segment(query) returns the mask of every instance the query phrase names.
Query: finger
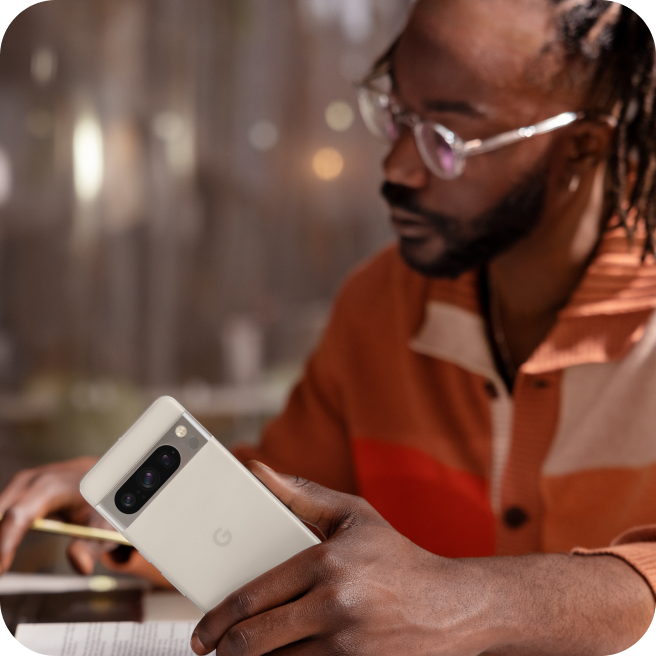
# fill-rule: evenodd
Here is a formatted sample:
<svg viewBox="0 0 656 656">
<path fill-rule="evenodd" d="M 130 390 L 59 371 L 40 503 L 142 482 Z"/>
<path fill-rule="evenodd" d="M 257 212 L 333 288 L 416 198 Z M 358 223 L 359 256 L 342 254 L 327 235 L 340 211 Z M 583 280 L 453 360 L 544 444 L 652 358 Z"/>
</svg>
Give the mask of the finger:
<svg viewBox="0 0 656 656">
<path fill-rule="evenodd" d="M 138 552 L 133 548 L 121 545 L 111 551 L 104 553 L 100 559 L 100 563 L 110 570 L 119 574 L 142 578 L 147 580 L 154 584 L 157 588 L 170 589 L 174 587 L 161 573 Z"/>
<path fill-rule="evenodd" d="M 320 632 L 322 628 L 321 604 L 313 600 L 316 595 L 307 595 L 300 600 L 266 612 L 237 624 L 224 634 L 216 649 L 217 656 L 260 656 L 306 639 Z"/>
<path fill-rule="evenodd" d="M 7 572 L 14 559 L 16 550 L 32 523 L 29 515 L 15 510 L 15 508 L 10 508 L 5 514 L 2 523 L 0 523 L 0 574 Z"/>
<path fill-rule="evenodd" d="M 107 530 L 116 530 L 114 526 L 111 524 L 91 506 L 86 505 L 75 512 L 70 513 L 72 522 L 84 526 Z"/>
<path fill-rule="evenodd" d="M 289 603 L 305 594 L 315 583 L 319 569 L 316 561 L 321 558 L 321 553 L 317 554 L 316 548 L 312 547 L 298 554 L 289 560 L 261 575 L 232 593 L 218 605 L 204 616 L 195 628 L 192 638 L 192 647 L 198 654 L 210 653 L 230 629 L 241 622 Z"/>
<path fill-rule="evenodd" d="M 0 513 L 4 513 L 10 507 L 19 499 L 39 473 L 35 470 L 23 470 L 14 475 L 5 489 L 0 494 Z"/>
<path fill-rule="evenodd" d="M 52 493 L 51 485 L 52 481 L 46 477 L 40 477 L 29 487 L 15 503 L 6 510 L 3 520 L 0 524 L 0 573 L 7 571 L 11 564 L 20 543 L 35 519 L 43 518 L 60 506 L 61 501 L 60 497 Z"/>
<path fill-rule="evenodd" d="M 278 473 L 257 461 L 251 461 L 247 465 L 251 472 L 300 519 L 318 527 L 328 539 L 339 531 L 364 522 L 378 522 L 386 524 L 385 520 L 364 500 L 355 496 L 334 491 L 301 478 Z"/>
<path fill-rule="evenodd" d="M 116 544 L 107 541 L 84 539 L 79 538 L 70 542 L 66 554 L 71 565 L 79 573 L 87 575 L 91 574 L 102 555 L 116 549 Z M 90 506 L 85 506 L 70 514 L 74 523 L 94 528 L 107 529 L 113 528 L 109 522 Z"/>
<path fill-rule="evenodd" d="M 84 575 L 91 575 L 95 569 L 95 565 L 103 554 L 114 549 L 117 545 L 103 541 L 80 539 L 75 539 L 69 544 L 66 554 L 70 563 L 77 572 Z"/>
<path fill-rule="evenodd" d="M 18 501 L 34 484 L 46 482 L 46 492 L 64 508 L 72 503 L 79 505 L 83 500 L 79 490 L 79 482 L 81 478 L 96 462 L 95 458 L 82 457 L 76 459 L 21 471 L 14 475 L 8 486 L 0 494 L 0 512 L 4 512 Z"/>
</svg>

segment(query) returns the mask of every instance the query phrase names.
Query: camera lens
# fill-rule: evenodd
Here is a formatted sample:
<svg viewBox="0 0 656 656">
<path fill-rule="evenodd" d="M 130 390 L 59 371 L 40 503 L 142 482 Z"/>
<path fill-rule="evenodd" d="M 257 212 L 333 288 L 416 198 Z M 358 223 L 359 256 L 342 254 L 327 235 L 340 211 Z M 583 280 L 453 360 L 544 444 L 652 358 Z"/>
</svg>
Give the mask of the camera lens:
<svg viewBox="0 0 656 656">
<path fill-rule="evenodd" d="M 141 472 L 139 474 L 137 479 L 140 486 L 147 490 L 151 490 L 158 485 L 160 479 L 159 475 L 156 470 L 148 468 L 150 469 L 145 469 Z"/>
<path fill-rule="evenodd" d="M 124 493 L 121 498 L 121 503 L 124 507 L 129 508 L 133 507 L 136 503 L 136 496 L 131 493 Z"/>
<path fill-rule="evenodd" d="M 172 458 L 167 454 L 165 453 L 161 455 L 160 456 L 158 460 L 164 467 L 169 468 L 173 465 L 173 461 Z"/>
</svg>

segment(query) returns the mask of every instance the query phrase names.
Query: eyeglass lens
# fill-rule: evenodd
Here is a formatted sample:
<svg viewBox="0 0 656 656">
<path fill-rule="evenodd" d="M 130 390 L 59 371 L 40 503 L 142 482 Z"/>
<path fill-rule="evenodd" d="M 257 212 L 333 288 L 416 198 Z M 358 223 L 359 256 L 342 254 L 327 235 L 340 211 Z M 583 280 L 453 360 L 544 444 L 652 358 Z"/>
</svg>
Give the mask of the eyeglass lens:
<svg viewBox="0 0 656 656">
<path fill-rule="evenodd" d="M 424 162 L 433 173 L 442 178 L 451 179 L 458 176 L 458 159 L 451 145 L 445 141 L 444 137 L 429 123 L 419 122 L 414 127 L 414 134 L 417 146 Z M 401 129 L 400 120 L 391 110 L 386 95 L 373 92 L 367 89 L 362 89 L 359 94 L 359 103 L 362 116 L 367 127 L 374 136 L 393 142 L 399 138 Z"/>
<path fill-rule="evenodd" d="M 360 110 L 365 124 L 371 133 L 378 138 L 393 142 L 397 140 L 400 135 L 400 131 L 394 116 L 390 108 L 385 96 L 373 92 L 367 89 L 361 89 L 358 97 Z"/>
<path fill-rule="evenodd" d="M 433 173 L 441 177 L 449 179 L 457 176 L 458 161 L 455 153 L 452 147 L 438 131 L 431 125 L 427 123 L 418 123 L 415 129 L 416 141 L 422 157 Z"/>
</svg>

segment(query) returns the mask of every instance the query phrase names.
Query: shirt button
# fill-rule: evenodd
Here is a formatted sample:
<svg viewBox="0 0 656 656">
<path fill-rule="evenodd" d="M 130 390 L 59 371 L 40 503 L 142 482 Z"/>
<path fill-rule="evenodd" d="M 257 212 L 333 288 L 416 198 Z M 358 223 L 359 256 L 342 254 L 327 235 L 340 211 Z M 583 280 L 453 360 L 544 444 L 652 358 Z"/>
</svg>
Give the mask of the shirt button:
<svg viewBox="0 0 656 656">
<path fill-rule="evenodd" d="M 498 398 L 499 394 L 496 387 L 493 382 L 489 380 L 485 382 L 484 387 L 486 392 L 491 399 L 495 399 Z"/>
<path fill-rule="evenodd" d="M 549 382 L 548 381 L 544 379 L 539 378 L 534 380 L 533 379 L 532 386 L 536 389 L 544 389 L 548 387 L 549 386 Z"/>
<path fill-rule="evenodd" d="M 504 514 L 504 523 L 510 528 L 514 529 L 519 528 L 527 522 L 529 518 L 525 510 L 517 506 L 508 508 Z"/>
</svg>

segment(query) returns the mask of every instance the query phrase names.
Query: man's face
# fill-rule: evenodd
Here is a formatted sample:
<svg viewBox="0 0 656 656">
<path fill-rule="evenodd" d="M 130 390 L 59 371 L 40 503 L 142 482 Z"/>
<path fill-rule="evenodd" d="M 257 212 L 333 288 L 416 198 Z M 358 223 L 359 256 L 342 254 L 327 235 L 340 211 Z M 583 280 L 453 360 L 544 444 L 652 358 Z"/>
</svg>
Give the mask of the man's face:
<svg viewBox="0 0 656 656">
<path fill-rule="evenodd" d="M 400 252 L 407 263 L 425 276 L 455 278 L 466 271 L 479 267 L 530 234 L 538 223 L 543 213 L 545 203 L 547 180 L 547 166 L 541 165 L 505 196 L 498 204 L 487 211 L 464 222 L 455 217 L 428 210 L 418 204 L 415 193 L 410 188 L 386 182 L 381 189 L 382 194 L 394 211 L 400 240 Z M 430 239 L 439 236 L 441 243 L 438 253 L 430 248 Z M 400 213 L 413 217 L 409 222 L 399 219 Z"/>
<path fill-rule="evenodd" d="M 441 123 L 466 140 L 491 137 L 573 109 L 580 99 L 571 93 L 559 93 L 550 87 L 548 66 L 540 56 L 546 44 L 554 39 L 554 25 L 547 0 L 421 0 L 394 53 L 392 62 L 397 102 L 423 119 Z M 549 203 L 548 187 L 551 161 L 558 134 L 540 136 L 506 148 L 469 158 L 462 177 L 449 181 L 433 176 L 424 166 L 410 130 L 405 130 L 386 158 L 383 193 L 392 211 L 392 223 L 400 239 L 401 253 L 411 266 L 428 275 L 454 277 L 491 259 L 529 235 L 542 220 Z"/>
</svg>

